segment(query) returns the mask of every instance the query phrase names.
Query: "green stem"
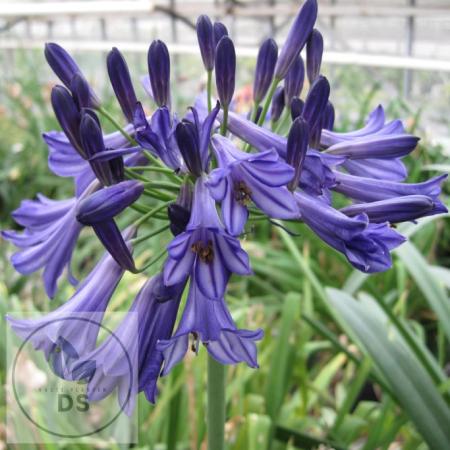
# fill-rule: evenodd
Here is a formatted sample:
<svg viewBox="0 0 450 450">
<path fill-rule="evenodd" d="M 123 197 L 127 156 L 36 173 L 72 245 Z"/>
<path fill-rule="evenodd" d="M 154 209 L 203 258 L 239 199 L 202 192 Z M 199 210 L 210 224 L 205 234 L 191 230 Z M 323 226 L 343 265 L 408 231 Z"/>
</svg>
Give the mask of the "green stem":
<svg viewBox="0 0 450 450">
<path fill-rule="evenodd" d="M 157 181 L 147 181 L 143 183 L 146 187 L 156 189 L 174 190 L 178 192 L 180 188 L 180 184 L 170 183 L 171 182 Z"/>
<path fill-rule="evenodd" d="M 165 246 L 159 253 L 146 264 L 141 268 L 137 271 L 139 272 L 143 272 L 144 271 L 157 262 L 163 257 L 167 250 Z"/>
<path fill-rule="evenodd" d="M 146 166 L 133 166 L 128 168 L 130 170 L 134 172 L 135 171 L 139 171 L 137 172 L 143 171 L 147 171 L 160 173 L 169 174 L 174 174 L 174 172 L 172 169 L 164 167 Z"/>
<path fill-rule="evenodd" d="M 112 125 L 129 141 L 132 145 L 137 146 L 138 144 L 136 140 L 122 128 L 120 124 L 109 114 L 109 112 L 102 107 L 99 107 L 97 110 L 98 112 L 111 122 Z"/>
<path fill-rule="evenodd" d="M 226 405 L 225 400 L 225 366 L 216 361 L 211 355 L 208 355 L 208 376 L 207 395 L 208 399 L 207 422 L 208 444 L 208 450 L 224 450 L 225 447 L 224 436 Z"/>
<path fill-rule="evenodd" d="M 132 245 L 136 245 L 167 230 L 169 228 L 169 224 L 166 224 L 155 230 L 147 234 L 138 237 L 131 240 Z"/>
<path fill-rule="evenodd" d="M 164 209 L 172 203 L 172 201 L 168 201 L 154 208 L 147 213 L 145 214 L 137 220 L 134 224 L 137 228 L 138 227 L 147 220 L 152 217 L 160 211 Z"/>
<path fill-rule="evenodd" d="M 144 150 L 143 154 L 145 155 L 147 159 L 157 166 L 164 168 L 167 168 L 161 160 L 151 154 L 148 150 Z M 172 171 L 169 173 L 167 173 L 167 176 L 173 180 L 173 181 L 180 182 L 181 179 Z"/>
<path fill-rule="evenodd" d="M 279 79 L 275 78 L 272 82 L 268 93 L 266 97 L 260 117 L 257 124 L 261 126 L 264 122 L 266 116 L 272 100 L 272 98 L 278 85 L 280 81 Z"/>
<path fill-rule="evenodd" d="M 207 71 L 207 96 L 208 112 L 211 112 L 212 108 L 212 101 L 211 97 L 212 91 L 212 71 Z"/>
<path fill-rule="evenodd" d="M 228 106 L 224 106 L 223 109 L 223 119 L 221 125 L 220 132 L 222 136 L 224 136 L 226 135 L 228 119 Z"/>
</svg>

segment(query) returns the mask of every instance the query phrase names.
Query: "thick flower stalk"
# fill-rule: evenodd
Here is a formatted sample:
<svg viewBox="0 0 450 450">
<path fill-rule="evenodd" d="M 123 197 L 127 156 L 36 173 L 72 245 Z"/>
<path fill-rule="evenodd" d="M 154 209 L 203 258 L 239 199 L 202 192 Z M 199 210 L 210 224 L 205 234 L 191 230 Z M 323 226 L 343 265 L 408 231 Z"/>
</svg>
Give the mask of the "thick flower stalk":
<svg viewBox="0 0 450 450">
<path fill-rule="evenodd" d="M 57 283 L 65 268 L 77 291 L 64 305 L 44 317 L 30 321 L 7 317 L 14 331 L 24 340 L 41 326 L 69 314 L 103 314 L 125 270 L 146 280 L 115 334 L 135 362 L 136 378 L 128 375 L 126 362 L 116 340 L 97 341 L 98 327 L 52 325 L 32 338 L 35 349 L 44 351 L 56 374 L 69 380 L 84 379 L 92 386 L 107 386 L 101 395 L 90 395 L 93 402 L 117 390 L 120 407 L 128 414 L 132 412 L 137 394 L 143 390 L 149 402 L 156 400 L 158 379 L 181 361 L 190 347 L 197 354 L 202 343 L 211 358 L 210 392 L 223 390 L 223 373 L 220 364 L 246 363 L 251 368 L 258 367 L 256 342 L 264 337 L 261 330 L 239 329 L 228 309 L 226 299 L 230 277 L 252 276 L 251 261 L 240 238 L 255 239 L 253 224 L 262 221 L 286 228 L 293 223 L 310 228 L 321 240 L 344 256 L 350 265 L 365 273 L 383 272 L 392 266 L 391 252 L 406 240 L 395 228 L 395 224 L 448 211 L 439 196 L 446 174 L 420 183 L 408 183 L 405 157 L 415 150 L 419 139 L 407 132 L 399 119 L 387 122 L 381 105 L 370 114 L 364 128 L 348 132 L 334 132 L 335 111 L 330 99 L 332 83 L 320 73 L 325 40 L 316 28 L 317 0 L 305 0 L 279 52 L 273 38 L 263 42 L 256 63 L 251 110 L 242 115 L 233 110 L 237 64 L 234 44 L 225 26 L 201 15 L 196 27 L 200 53 L 198 61 L 208 73 L 206 92 L 192 99 L 192 106 L 184 115 L 171 110 L 170 57 L 167 46 L 159 39 L 152 42 L 147 55 L 148 73 L 142 82 L 153 103 L 153 114 L 147 114 L 147 104 L 138 100 L 125 59 L 116 47 L 108 54 L 106 65 L 111 85 L 126 122 L 122 125 L 107 112 L 73 58 L 57 44 L 46 44 L 45 57 L 63 85 L 54 86 L 50 99 L 61 130 L 47 131 L 42 135 L 49 148 L 49 167 L 57 176 L 73 178 L 74 198 L 53 201 L 39 194 L 37 200 L 24 200 L 12 216 L 24 231 L 2 231 L 2 235 L 19 249 L 10 259 L 16 270 L 25 275 L 42 269 L 45 290 L 51 299 L 58 291 Z M 71 274 L 70 264 L 79 236 L 90 226 L 107 253 L 80 284 Z M 210 422 L 225 415 L 224 395 L 219 395 L 216 403 L 210 407 Z M 220 423 L 210 441 L 210 450 L 224 448 Z M 151 239 L 157 239 L 155 255 L 137 251 Z M 115 133 L 104 134 L 104 120 L 115 126 Z M 290 125 L 286 136 L 278 132 L 280 123 Z M 213 106 L 213 71 L 218 102 Z M 183 311 L 180 307 L 183 294 L 187 296 Z"/>
</svg>

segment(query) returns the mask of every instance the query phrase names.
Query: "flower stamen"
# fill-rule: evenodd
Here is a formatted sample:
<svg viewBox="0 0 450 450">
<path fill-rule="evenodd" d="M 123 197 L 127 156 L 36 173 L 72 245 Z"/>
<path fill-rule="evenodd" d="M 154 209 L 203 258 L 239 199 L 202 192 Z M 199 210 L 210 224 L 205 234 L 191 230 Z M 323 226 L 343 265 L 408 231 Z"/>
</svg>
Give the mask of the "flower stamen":
<svg viewBox="0 0 450 450">
<path fill-rule="evenodd" d="M 239 203 L 244 206 L 247 206 L 251 201 L 251 196 L 252 192 L 250 188 L 243 181 L 239 181 L 234 183 L 234 192 L 235 200 Z"/>
<path fill-rule="evenodd" d="M 191 246 L 191 250 L 198 255 L 201 261 L 208 264 L 213 262 L 214 256 L 213 242 L 209 239 L 206 245 L 201 241 L 199 241 L 195 243 Z"/>
</svg>

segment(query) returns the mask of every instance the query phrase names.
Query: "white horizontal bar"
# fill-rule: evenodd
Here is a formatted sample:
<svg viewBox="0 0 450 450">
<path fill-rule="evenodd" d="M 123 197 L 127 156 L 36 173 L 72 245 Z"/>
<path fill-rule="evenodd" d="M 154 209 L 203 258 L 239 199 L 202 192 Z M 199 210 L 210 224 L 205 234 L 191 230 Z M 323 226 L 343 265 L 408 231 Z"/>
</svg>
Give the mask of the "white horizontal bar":
<svg viewBox="0 0 450 450">
<path fill-rule="evenodd" d="M 89 15 L 100 15 L 104 16 L 118 14 L 143 14 L 152 12 L 159 6 L 168 10 L 168 4 L 160 1 L 144 0 L 121 0 L 115 1 L 95 0 L 93 1 L 79 1 L 32 3 L 18 3 L 14 2 L 2 3 L 0 11 L 0 17 L 7 18 L 25 17 L 30 18 L 48 18 L 64 15 L 74 16 Z M 443 18 L 450 16 L 450 6 L 430 6 L 426 7 L 390 6 L 363 4 L 357 4 L 350 5 L 319 5 L 319 16 L 356 16 L 409 17 L 413 16 L 422 18 L 427 17 Z M 200 14 L 209 14 L 220 15 L 229 14 L 239 17 L 257 17 L 288 16 L 296 13 L 299 5 L 280 5 L 268 6 L 257 3 L 247 3 L 242 6 L 238 4 L 232 6 L 224 5 L 215 5 L 211 3 L 180 0 L 174 9 L 177 13 L 190 16 L 196 16 Z"/>
<path fill-rule="evenodd" d="M 450 72 L 450 61 L 444 60 L 410 57 L 342 52 L 329 51 L 324 53 L 323 59 L 324 63 L 335 64 L 404 69 L 432 71 L 441 71 Z M 124 42 L 92 41 L 73 41 L 66 40 L 57 42 L 69 51 L 87 51 L 91 52 L 100 51 L 108 51 L 114 46 L 124 52 L 133 53 L 144 53 L 148 51 L 149 44 L 141 42 Z M 19 40 L 5 39 L 0 41 L 0 49 L 43 49 L 45 42 L 33 40 Z M 168 44 L 169 50 L 172 54 L 200 54 L 197 45 Z M 236 51 L 238 57 L 250 57 L 255 58 L 258 50 L 256 47 L 241 47 L 237 46 Z"/>
</svg>

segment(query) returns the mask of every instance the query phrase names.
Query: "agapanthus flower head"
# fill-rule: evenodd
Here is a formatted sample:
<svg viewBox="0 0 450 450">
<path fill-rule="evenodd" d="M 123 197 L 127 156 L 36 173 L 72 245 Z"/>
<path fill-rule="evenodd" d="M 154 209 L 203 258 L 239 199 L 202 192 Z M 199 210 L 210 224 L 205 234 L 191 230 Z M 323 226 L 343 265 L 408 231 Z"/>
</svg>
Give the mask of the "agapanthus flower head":
<svg viewBox="0 0 450 450">
<path fill-rule="evenodd" d="M 67 88 L 71 90 L 71 84 L 73 76 L 76 74 L 83 76 L 81 70 L 74 60 L 67 51 L 56 43 L 46 43 L 44 52 L 46 60 L 54 72 Z M 100 106 L 100 101 L 91 87 L 89 90 L 90 106 L 94 108 Z"/>
<path fill-rule="evenodd" d="M 109 53 L 107 59 L 107 68 L 110 81 L 117 99 L 125 116 L 131 124 L 133 121 L 134 113 L 137 101 L 137 99 L 127 64 L 119 50 L 114 47 Z"/>
<path fill-rule="evenodd" d="M 227 36 L 223 36 L 217 45 L 215 59 L 215 67 L 216 85 L 217 91 L 222 107 L 227 107 L 231 102 L 234 93 L 236 72 L 236 56 L 233 41 Z"/>
<path fill-rule="evenodd" d="M 165 106 L 170 107 L 170 59 L 168 50 L 166 44 L 160 40 L 154 40 L 150 46 L 148 52 L 148 67 L 153 96 L 156 103 L 161 107 Z"/>
<path fill-rule="evenodd" d="M 267 93 L 273 78 L 275 67 L 278 55 L 278 48 L 276 43 L 273 39 L 269 38 L 262 43 L 259 50 L 255 69 L 255 73 L 253 85 L 253 99 L 256 104 L 259 104 L 263 99 Z"/>
<path fill-rule="evenodd" d="M 196 27 L 197 37 L 200 50 L 204 66 L 207 71 L 212 71 L 214 68 L 215 51 L 214 32 L 213 25 L 209 17 L 205 15 L 201 15 L 197 20 Z"/>
<path fill-rule="evenodd" d="M 314 26 L 317 16 L 318 9 L 317 4 L 317 0 L 306 0 L 295 19 L 291 27 L 285 42 L 279 55 L 275 70 L 275 77 L 279 80 L 284 79 L 295 60 L 305 45 Z"/>
</svg>

